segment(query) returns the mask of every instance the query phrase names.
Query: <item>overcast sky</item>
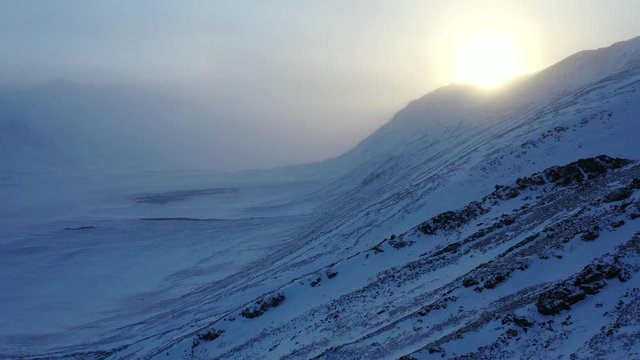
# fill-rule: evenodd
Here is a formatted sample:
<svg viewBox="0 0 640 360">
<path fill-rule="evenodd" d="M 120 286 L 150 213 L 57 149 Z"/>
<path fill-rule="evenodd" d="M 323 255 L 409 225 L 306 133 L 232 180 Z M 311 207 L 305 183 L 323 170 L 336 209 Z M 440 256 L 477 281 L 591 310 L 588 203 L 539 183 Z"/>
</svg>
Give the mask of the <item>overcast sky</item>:
<svg viewBox="0 0 640 360">
<path fill-rule="evenodd" d="M 309 0 L 233 0 L 223 1 L 175 0 L 0 0 L 0 83 L 39 82 L 62 78 L 84 83 L 134 85 L 190 99 L 215 110 L 218 121 L 226 122 L 256 138 L 254 151 L 268 166 L 322 159 L 342 153 L 379 126 L 410 100 L 453 81 L 457 50 L 461 43 L 475 32 L 488 30 L 508 33 L 524 48 L 527 72 L 535 72 L 579 50 L 599 47 L 640 35 L 640 0 L 508 0 L 504 1 L 406 0 Z"/>
</svg>

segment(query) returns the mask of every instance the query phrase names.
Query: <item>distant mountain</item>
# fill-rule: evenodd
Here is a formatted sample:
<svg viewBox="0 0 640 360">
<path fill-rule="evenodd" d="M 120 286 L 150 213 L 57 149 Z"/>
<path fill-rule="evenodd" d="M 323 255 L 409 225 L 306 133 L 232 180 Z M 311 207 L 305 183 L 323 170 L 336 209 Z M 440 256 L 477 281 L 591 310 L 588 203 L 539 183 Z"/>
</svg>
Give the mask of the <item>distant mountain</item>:
<svg viewBox="0 0 640 360">
<path fill-rule="evenodd" d="M 409 103 L 407 107 L 395 115 L 393 119 L 343 157 L 355 161 L 368 161 L 367 155 L 380 154 L 388 156 L 397 152 L 402 153 L 412 143 L 430 137 L 435 138 L 443 131 L 457 129 L 464 127 L 479 127 L 509 120 L 510 116 L 521 116 L 523 112 L 547 106 L 557 101 L 559 97 L 565 96 L 597 81 L 604 80 L 610 76 L 621 76 L 637 70 L 640 65 L 640 36 L 630 40 L 618 43 L 604 49 L 582 51 L 536 74 L 516 79 L 502 89 L 494 91 L 487 91 L 467 85 L 451 85 L 437 90 Z"/>
<path fill-rule="evenodd" d="M 293 175 L 307 175 L 320 172 L 327 176 L 334 176 L 351 171 L 359 174 L 375 168 L 374 164 L 387 161 L 396 157 L 407 158 L 415 152 L 420 150 L 458 130 L 469 128 L 480 129 L 523 116 L 534 111 L 539 111 L 586 86 L 605 80 L 611 76 L 623 76 L 636 71 L 640 66 L 640 36 L 629 40 L 617 43 L 602 49 L 581 51 L 535 74 L 519 77 L 499 90 L 489 91 L 469 85 L 453 84 L 436 90 L 412 101 L 386 124 L 342 156 L 318 164 L 314 167 L 304 166 L 296 166 L 288 168 L 286 173 Z"/>
<path fill-rule="evenodd" d="M 218 158 L 215 150 L 220 148 L 216 144 L 222 138 L 213 129 L 213 120 L 193 105 L 174 100 L 139 89 L 133 88 L 88 86 L 60 80 L 28 88 L 0 88 L 0 171 L 38 171 L 85 169 L 116 169 L 125 167 L 160 168 L 211 167 Z"/>
</svg>

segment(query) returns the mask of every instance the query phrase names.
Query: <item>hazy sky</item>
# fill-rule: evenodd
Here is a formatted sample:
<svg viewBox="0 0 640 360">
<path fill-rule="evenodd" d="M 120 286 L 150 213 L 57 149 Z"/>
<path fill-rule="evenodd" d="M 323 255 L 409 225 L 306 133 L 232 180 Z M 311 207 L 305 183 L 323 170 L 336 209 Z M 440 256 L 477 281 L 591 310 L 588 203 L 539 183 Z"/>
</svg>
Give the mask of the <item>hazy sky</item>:
<svg viewBox="0 0 640 360">
<path fill-rule="evenodd" d="M 500 1 L 424 0 L 272 0 L 189 1 L 185 0 L 0 0 L 0 82 L 36 82 L 62 78 L 81 82 L 137 85 L 191 99 L 215 110 L 217 119 L 256 139 L 253 150 L 268 166 L 323 158 L 341 153 L 380 125 L 408 101 L 455 80 L 455 65 L 461 44 L 476 33 L 489 31 L 509 34 L 522 50 L 525 72 L 534 72 L 582 49 L 602 47 L 640 34 L 640 0 L 511 0 Z"/>
</svg>

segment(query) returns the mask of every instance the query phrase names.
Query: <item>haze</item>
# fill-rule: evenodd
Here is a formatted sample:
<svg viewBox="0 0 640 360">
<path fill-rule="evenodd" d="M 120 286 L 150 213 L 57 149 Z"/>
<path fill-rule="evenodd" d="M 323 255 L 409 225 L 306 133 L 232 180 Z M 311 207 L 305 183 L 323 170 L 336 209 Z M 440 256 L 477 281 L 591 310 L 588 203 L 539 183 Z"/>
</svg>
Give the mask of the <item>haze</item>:
<svg viewBox="0 0 640 360">
<path fill-rule="evenodd" d="M 364 0 L 342 1 L 238 1 L 116 0 L 99 2 L 75 0 L 41 1 L 1 1 L 0 7 L 0 82 L 8 89 L 31 87 L 61 79 L 82 86 L 144 89 L 193 107 L 203 120 L 192 133 L 198 133 L 199 159 L 191 164 L 185 152 L 181 160 L 189 165 L 227 170 L 262 168 L 320 160 L 343 153 L 389 119 L 391 115 L 409 101 L 433 89 L 459 80 L 456 68 L 464 42 L 476 34 L 487 32 L 508 34 L 518 46 L 522 60 L 518 72 L 533 73 L 581 49 L 596 48 L 639 35 L 640 2 L 635 0 L 499 1 L 380 1 Z M 166 121 L 183 122 L 179 115 Z M 176 146 L 160 142 L 158 148 Z"/>
</svg>

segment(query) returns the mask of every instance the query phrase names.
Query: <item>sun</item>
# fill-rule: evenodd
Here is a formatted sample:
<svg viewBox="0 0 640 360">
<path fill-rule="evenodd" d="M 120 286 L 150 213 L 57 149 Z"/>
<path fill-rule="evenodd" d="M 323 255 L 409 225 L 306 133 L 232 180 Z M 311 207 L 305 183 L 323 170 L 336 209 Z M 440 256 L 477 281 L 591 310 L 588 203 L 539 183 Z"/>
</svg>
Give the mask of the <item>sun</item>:
<svg viewBox="0 0 640 360">
<path fill-rule="evenodd" d="M 523 73 L 524 69 L 524 62 L 522 52 L 516 42 L 507 35 L 496 33 L 487 33 L 473 36 L 467 39 L 462 45 L 457 55 L 456 72 L 456 83 L 469 83 L 484 88 L 494 88 L 503 84 L 507 81 L 516 76 Z"/>
</svg>

